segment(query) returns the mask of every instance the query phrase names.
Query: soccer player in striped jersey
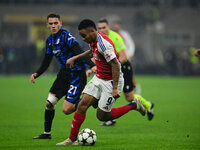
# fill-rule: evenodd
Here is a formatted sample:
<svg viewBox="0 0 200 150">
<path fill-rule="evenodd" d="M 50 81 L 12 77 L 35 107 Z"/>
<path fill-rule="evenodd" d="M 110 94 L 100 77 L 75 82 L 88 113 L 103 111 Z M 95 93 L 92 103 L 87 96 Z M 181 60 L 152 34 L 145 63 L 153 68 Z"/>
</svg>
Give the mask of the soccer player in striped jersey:
<svg viewBox="0 0 200 150">
<path fill-rule="evenodd" d="M 51 32 L 50 36 L 46 39 L 46 51 L 45 56 L 41 65 L 37 71 L 31 75 L 30 80 L 31 83 L 34 83 L 36 78 L 38 78 L 42 73 L 46 71 L 52 60 L 54 55 L 60 65 L 60 70 L 57 75 L 57 77 L 50 89 L 48 97 L 46 103 L 45 114 L 44 129 L 44 133 L 36 137 L 33 137 L 33 139 L 51 139 L 51 132 L 52 122 L 54 117 L 55 111 L 55 107 L 58 101 L 65 95 L 65 99 L 63 103 L 63 112 L 67 115 L 72 113 L 76 110 L 80 97 L 81 93 L 84 88 L 86 84 L 86 78 L 85 69 L 86 65 L 84 60 L 77 60 L 72 68 L 66 67 L 66 61 L 70 58 L 83 52 L 77 41 L 73 35 L 67 30 L 62 27 L 62 22 L 59 14 L 54 13 L 50 13 L 47 17 L 47 26 Z"/>
<path fill-rule="evenodd" d="M 81 126 L 85 119 L 87 109 L 98 100 L 97 117 L 100 121 L 106 121 L 115 119 L 120 117 L 127 113 L 131 110 L 135 110 L 139 111 L 143 115 L 145 115 L 145 109 L 139 99 L 135 100 L 128 104 L 117 108 L 112 108 L 113 104 L 115 103 L 117 98 L 120 97 L 120 93 L 123 89 L 124 82 L 123 75 L 121 71 L 121 65 L 119 61 L 117 51 L 116 53 L 115 47 L 113 43 L 107 36 L 102 33 L 97 31 L 95 23 L 89 19 L 85 19 L 80 22 L 78 27 L 79 33 L 81 36 L 83 41 L 87 42 L 90 46 L 90 50 L 78 55 L 71 58 L 67 61 L 67 65 L 69 65 L 72 69 L 75 61 L 80 60 L 84 58 L 88 58 L 89 59 L 93 57 L 95 60 L 97 70 L 96 74 L 90 81 L 86 86 L 83 91 L 82 99 L 79 104 L 77 110 L 74 115 L 72 123 L 71 130 L 69 138 L 62 142 L 56 145 L 76 145 L 78 144 L 76 140 L 79 131 Z"/>
</svg>

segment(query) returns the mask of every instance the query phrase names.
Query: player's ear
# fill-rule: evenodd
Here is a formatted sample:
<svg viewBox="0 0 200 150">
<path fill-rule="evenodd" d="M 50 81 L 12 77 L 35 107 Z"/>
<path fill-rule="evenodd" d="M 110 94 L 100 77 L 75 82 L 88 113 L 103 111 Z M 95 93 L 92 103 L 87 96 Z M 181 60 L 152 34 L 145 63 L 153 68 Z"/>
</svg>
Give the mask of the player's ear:
<svg viewBox="0 0 200 150">
<path fill-rule="evenodd" d="M 95 32 L 96 30 L 95 29 L 91 27 L 90 30 L 90 32 Z"/>
<path fill-rule="evenodd" d="M 49 26 L 48 25 L 48 21 L 46 24 L 47 29 Z"/>
<path fill-rule="evenodd" d="M 108 26 L 108 30 L 110 30 L 110 26 Z"/>
</svg>

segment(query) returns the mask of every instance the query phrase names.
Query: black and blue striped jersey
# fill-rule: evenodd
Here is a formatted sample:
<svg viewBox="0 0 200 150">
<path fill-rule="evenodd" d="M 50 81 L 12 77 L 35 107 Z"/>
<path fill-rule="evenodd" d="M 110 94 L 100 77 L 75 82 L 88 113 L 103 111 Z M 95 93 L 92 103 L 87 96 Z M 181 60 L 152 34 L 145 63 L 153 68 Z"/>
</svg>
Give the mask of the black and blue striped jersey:
<svg viewBox="0 0 200 150">
<path fill-rule="evenodd" d="M 58 61 L 60 65 L 61 69 L 66 68 L 66 61 L 70 58 L 82 52 L 83 52 L 78 44 L 77 40 L 76 39 L 70 32 L 63 28 L 61 28 L 58 33 L 54 36 L 51 34 L 46 41 L 46 54 L 54 55 Z M 80 60 L 82 61 L 76 61 L 73 68 L 71 68 L 71 71 L 77 71 L 85 69 L 86 65 L 85 64 L 85 60 Z M 77 45 L 79 46 L 80 50 L 77 50 Z"/>
<path fill-rule="evenodd" d="M 61 28 L 57 34 L 53 36 L 52 34 L 47 38 L 46 43 L 46 49 L 45 56 L 41 65 L 37 71 L 36 70 L 37 76 L 36 78 L 40 76 L 48 67 L 52 60 L 53 56 L 55 56 L 58 61 L 60 65 L 61 69 L 65 69 L 69 71 L 85 71 L 87 64 L 91 67 L 95 66 L 94 65 L 94 64 L 90 59 L 88 60 L 81 60 L 75 61 L 73 68 L 66 68 L 66 61 L 70 58 L 74 56 L 84 52 L 77 41 L 74 36 L 72 36 L 70 32 L 63 28 Z"/>
</svg>

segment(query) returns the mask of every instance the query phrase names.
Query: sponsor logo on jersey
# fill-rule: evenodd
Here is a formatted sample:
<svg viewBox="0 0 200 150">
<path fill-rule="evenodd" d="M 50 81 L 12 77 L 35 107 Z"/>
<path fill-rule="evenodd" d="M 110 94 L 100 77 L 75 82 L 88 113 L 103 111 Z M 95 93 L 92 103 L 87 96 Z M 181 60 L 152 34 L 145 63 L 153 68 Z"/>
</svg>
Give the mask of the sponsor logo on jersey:
<svg viewBox="0 0 200 150">
<path fill-rule="evenodd" d="M 57 39 L 57 40 L 55 44 L 59 44 L 60 43 L 60 39 Z"/>
</svg>

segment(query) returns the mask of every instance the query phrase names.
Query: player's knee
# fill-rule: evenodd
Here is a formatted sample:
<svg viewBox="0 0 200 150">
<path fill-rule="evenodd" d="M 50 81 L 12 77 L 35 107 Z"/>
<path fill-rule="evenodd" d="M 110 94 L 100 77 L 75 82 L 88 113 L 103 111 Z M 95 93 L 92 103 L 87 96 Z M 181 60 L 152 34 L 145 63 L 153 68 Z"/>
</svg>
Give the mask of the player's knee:
<svg viewBox="0 0 200 150">
<path fill-rule="evenodd" d="M 48 96 L 48 98 L 46 102 L 46 109 L 55 109 L 55 107 L 59 99 L 57 97 L 50 93 Z"/>
<path fill-rule="evenodd" d="M 53 106 L 47 99 L 46 104 L 47 109 L 48 108 L 51 108 Z"/>
<path fill-rule="evenodd" d="M 111 118 L 110 113 L 103 112 L 101 111 L 97 111 L 97 117 L 99 121 L 106 121 L 111 120 L 112 116 Z"/>
<path fill-rule="evenodd" d="M 134 95 L 133 91 L 129 91 L 131 92 L 127 92 L 124 94 L 126 99 L 128 102 L 132 102 L 133 98 L 134 100 Z"/>
<path fill-rule="evenodd" d="M 97 113 L 97 117 L 99 121 L 105 121 L 105 118 L 101 115 Z"/>
<path fill-rule="evenodd" d="M 62 107 L 64 108 L 62 109 L 64 114 L 68 115 L 74 112 L 75 109 L 71 108 L 66 108 Z"/>
<path fill-rule="evenodd" d="M 97 113 L 97 117 L 99 121 L 108 121 L 110 119 L 107 119 L 107 117 L 103 115 Z"/>
</svg>

